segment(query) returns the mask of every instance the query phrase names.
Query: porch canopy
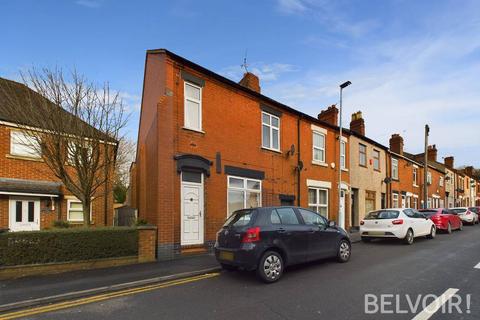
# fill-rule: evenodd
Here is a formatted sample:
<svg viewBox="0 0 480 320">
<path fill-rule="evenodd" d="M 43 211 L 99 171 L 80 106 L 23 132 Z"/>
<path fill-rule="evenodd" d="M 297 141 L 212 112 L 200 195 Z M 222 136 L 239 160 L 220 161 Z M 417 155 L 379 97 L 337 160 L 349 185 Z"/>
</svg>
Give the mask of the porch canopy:
<svg viewBox="0 0 480 320">
<path fill-rule="evenodd" d="M 58 182 L 35 180 L 14 179 L 10 178 L 0 178 L 0 194 L 9 195 L 31 196 L 50 197 L 58 197 L 62 195 L 61 188 L 62 184 Z"/>
</svg>

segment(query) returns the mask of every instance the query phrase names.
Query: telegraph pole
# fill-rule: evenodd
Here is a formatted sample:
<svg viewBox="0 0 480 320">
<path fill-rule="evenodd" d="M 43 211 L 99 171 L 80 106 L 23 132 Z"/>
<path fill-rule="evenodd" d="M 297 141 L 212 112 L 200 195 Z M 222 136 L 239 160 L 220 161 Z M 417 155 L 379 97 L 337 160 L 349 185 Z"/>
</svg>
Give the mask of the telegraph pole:
<svg viewBox="0 0 480 320">
<path fill-rule="evenodd" d="M 429 124 L 425 125 L 425 135 L 424 164 L 424 176 L 423 178 L 424 182 L 423 197 L 424 199 L 423 208 L 426 209 L 428 204 L 428 183 L 427 179 L 428 175 L 428 142 L 429 132 L 430 130 L 428 125 Z"/>
</svg>

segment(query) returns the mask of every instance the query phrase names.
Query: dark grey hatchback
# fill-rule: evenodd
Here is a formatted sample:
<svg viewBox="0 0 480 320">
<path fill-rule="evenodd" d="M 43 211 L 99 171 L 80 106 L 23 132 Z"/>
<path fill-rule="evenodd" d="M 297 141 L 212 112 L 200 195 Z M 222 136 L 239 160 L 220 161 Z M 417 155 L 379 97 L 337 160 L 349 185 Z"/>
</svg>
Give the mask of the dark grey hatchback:
<svg viewBox="0 0 480 320">
<path fill-rule="evenodd" d="M 335 256 L 339 262 L 347 262 L 351 254 L 351 243 L 347 232 L 317 213 L 303 208 L 295 207 L 263 207 L 235 211 L 227 220 L 222 228 L 217 234 L 217 240 L 215 246 L 215 254 L 218 261 L 224 269 L 231 270 L 239 268 L 247 270 L 256 270 L 258 277 L 265 282 L 269 283 L 277 281 L 281 277 L 286 266 Z"/>
</svg>

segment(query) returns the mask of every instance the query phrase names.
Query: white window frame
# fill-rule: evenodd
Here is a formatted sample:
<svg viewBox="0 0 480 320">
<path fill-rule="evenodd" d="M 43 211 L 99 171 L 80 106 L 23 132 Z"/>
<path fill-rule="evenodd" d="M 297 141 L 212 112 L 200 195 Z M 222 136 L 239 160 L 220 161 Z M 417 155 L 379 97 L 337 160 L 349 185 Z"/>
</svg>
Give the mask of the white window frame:
<svg viewBox="0 0 480 320">
<path fill-rule="evenodd" d="M 40 159 L 41 155 L 38 153 L 38 149 L 34 147 L 29 146 L 29 144 L 36 145 L 38 144 L 36 140 L 30 135 L 27 132 L 19 130 L 10 130 L 10 155 L 31 158 L 36 159 Z M 17 150 L 22 148 L 23 152 Z M 29 148 L 30 152 L 25 150 Z"/>
<path fill-rule="evenodd" d="M 195 84 L 191 82 L 185 81 L 184 82 L 184 128 L 187 129 L 195 131 L 202 132 L 202 125 L 203 121 L 202 116 L 202 112 L 203 108 L 202 103 L 202 87 Z M 200 104 L 199 105 L 199 119 L 198 128 L 187 126 L 187 114 L 186 109 L 187 105 L 187 101 L 189 101 Z M 186 90 L 187 85 L 191 86 L 197 89 L 199 89 L 199 95 L 200 99 L 198 100 L 193 98 L 187 97 Z"/>
<path fill-rule="evenodd" d="M 83 215 L 82 215 L 82 219 L 70 219 L 70 213 L 71 203 L 81 203 L 81 201 L 76 198 L 74 199 L 67 199 L 67 221 L 72 222 L 84 222 Z M 90 223 L 92 223 L 92 216 L 93 212 L 92 211 L 92 207 L 93 203 L 91 203 L 90 206 Z M 83 214 L 83 203 L 82 205 L 82 212 Z"/>
<path fill-rule="evenodd" d="M 280 117 L 274 115 L 264 111 L 262 111 L 261 116 L 261 130 L 262 148 L 275 151 L 280 151 L 280 143 L 281 139 L 280 138 L 281 131 L 280 129 L 281 125 L 281 121 Z M 265 126 L 269 128 L 270 137 L 269 146 L 266 146 L 263 135 L 263 127 Z M 273 145 L 273 133 L 274 129 L 278 131 L 278 140 L 277 142 L 278 148 L 274 148 Z M 265 123 L 263 122 L 263 118 L 264 114 L 270 118 L 270 123 Z M 274 118 L 278 120 L 278 127 L 273 126 L 272 123 L 272 119 Z"/>
<path fill-rule="evenodd" d="M 413 186 L 418 186 L 418 168 L 415 168 L 414 166 L 413 171 Z"/>
<path fill-rule="evenodd" d="M 398 163 L 398 159 L 394 158 L 392 158 L 392 179 L 398 180 L 399 178 Z"/>
<path fill-rule="evenodd" d="M 243 191 L 243 201 L 244 199 L 243 209 L 247 209 L 247 200 L 246 193 L 248 192 L 253 193 L 257 193 L 260 195 L 259 200 L 259 207 L 263 206 L 262 205 L 262 180 L 256 179 L 237 176 L 232 175 L 228 175 L 227 178 L 227 217 L 229 217 L 230 208 L 229 202 L 229 198 L 228 194 L 230 190 L 239 191 Z M 233 187 L 230 186 L 230 178 L 240 179 L 243 180 L 243 188 Z M 248 186 L 247 181 L 253 181 L 258 182 L 260 187 L 257 191 L 257 189 L 248 189 Z"/>
<path fill-rule="evenodd" d="M 440 177 L 439 180 L 439 186 L 442 187 L 444 186 L 444 181 L 443 177 Z"/>
<path fill-rule="evenodd" d="M 317 203 L 312 203 L 308 202 L 308 206 L 312 211 L 311 207 L 315 207 L 314 211 L 321 215 L 320 211 L 319 213 L 319 208 L 326 208 L 326 214 L 325 218 L 329 219 L 329 189 L 327 188 L 323 188 L 313 187 L 309 186 L 307 191 L 307 193 L 310 189 L 315 190 L 316 194 Z M 326 193 L 326 204 L 322 204 L 318 201 L 320 201 L 320 191 L 325 191 Z"/>
<path fill-rule="evenodd" d="M 432 182 L 432 176 L 430 172 L 427 172 L 427 184 L 430 184 L 431 186 Z"/>
<path fill-rule="evenodd" d="M 340 144 L 340 165 L 342 170 L 345 170 L 346 168 L 346 149 L 347 145 L 345 140 L 344 142 L 343 139 Z"/>
<path fill-rule="evenodd" d="M 322 163 L 322 164 L 326 163 L 326 134 L 318 131 L 313 131 L 312 136 L 312 154 L 313 162 L 318 163 Z M 314 141 L 315 141 L 314 136 L 317 135 L 318 135 L 323 138 L 323 148 L 318 146 L 315 146 Z M 323 156 L 323 160 L 321 159 L 316 159 L 315 156 L 315 150 L 320 150 Z"/>
<path fill-rule="evenodd" d="M 392 192 L 392 207 L 395 208 L 399 208 L 399 194 L 394 192 L 393 194 Z M 396 202 L 396 206 L 395 204 Z"/>
</svg>

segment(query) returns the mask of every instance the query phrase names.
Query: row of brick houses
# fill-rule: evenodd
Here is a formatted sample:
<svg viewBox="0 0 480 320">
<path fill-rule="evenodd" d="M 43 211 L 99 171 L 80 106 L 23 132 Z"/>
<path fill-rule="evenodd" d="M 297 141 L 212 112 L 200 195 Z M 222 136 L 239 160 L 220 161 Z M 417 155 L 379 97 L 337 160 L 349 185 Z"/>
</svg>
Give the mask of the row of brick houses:
<svg viewBox="0 0 480 320">
<path fill-rule="evenodd" d="M 403 137 L 393 133 L 388 147 L 365 136 L 365 122 L 361 112 L 353 113 L 349 128 L 343 131 L 339 148 L 338 109 L 333 105 L 313 117 L 261 94 L 259 78 L 249 72 L 237 83 L 164 49 L 147 51 L 136 161 L 131 168 L 131 205 L 138 209 L 139 217 L 158 226 L 158 259 L 168 259 L 180 254 L 207 250 L 214 244 L 216 233 L 233 210 L 257 206 L 294 205 L 311 208 L 348 229 L 355 229 L 368 211 L 388 207 L 433 207 L 463 205 L 473 205 L 476 200 L 478 188 L 469 185 L 473 178 L 469 168 L 462 170 L 454 169 L 452 157 L 446 158 L 444 163 L 438 163 L 436 146 L 430 146 L 428 154 L 428 198 L 423 200 L 423 154 L 415 155 L 405 152 Z M 339 183 L 339 169 L 342 177 Z"/>
</svg>

